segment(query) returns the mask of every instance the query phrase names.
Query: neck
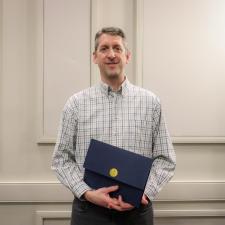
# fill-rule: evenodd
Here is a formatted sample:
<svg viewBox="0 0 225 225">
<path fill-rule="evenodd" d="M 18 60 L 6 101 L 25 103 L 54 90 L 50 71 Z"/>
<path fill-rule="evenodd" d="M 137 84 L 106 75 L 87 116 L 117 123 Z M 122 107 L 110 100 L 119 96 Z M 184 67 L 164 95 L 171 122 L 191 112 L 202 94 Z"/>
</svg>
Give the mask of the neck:
<svg viewBox="0 0 225 225">
<path fill-rule="evenodd" d="M 113 91 L 118 91 L 120 88 L 122 84 L 126 78 L 125 76 L 121 76 L 120 78 L 114 79 L 105 79 L 102 77 L 101 76 L 101 80 L 105 83 L 110 86 Z"/>
</svg>

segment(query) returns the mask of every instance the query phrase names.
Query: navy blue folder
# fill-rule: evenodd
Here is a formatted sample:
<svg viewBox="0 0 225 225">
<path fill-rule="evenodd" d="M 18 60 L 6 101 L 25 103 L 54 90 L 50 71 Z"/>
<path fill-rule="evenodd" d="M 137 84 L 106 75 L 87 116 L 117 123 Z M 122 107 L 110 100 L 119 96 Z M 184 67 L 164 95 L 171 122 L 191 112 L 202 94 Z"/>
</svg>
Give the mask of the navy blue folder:
<svg viewBox="0 0 225 225">
<path fill-rule="evenodd" d="M 136 207 L 140 206 L 141 201 L 153 161 L 153 159 L 119 148 L 96 140 L 91 139 L 90 145 L 88 150 L 84 164 L 85 172 L 84 176 L 84 180 L 91 188 L 96 189 L 103 187 L 106 187 L 114 185 L 119 185 L 119 190 L 111 193 L 111 197 L 117 197 L 121 195 L 124 201 L 129 203 Z"/>
</svg>

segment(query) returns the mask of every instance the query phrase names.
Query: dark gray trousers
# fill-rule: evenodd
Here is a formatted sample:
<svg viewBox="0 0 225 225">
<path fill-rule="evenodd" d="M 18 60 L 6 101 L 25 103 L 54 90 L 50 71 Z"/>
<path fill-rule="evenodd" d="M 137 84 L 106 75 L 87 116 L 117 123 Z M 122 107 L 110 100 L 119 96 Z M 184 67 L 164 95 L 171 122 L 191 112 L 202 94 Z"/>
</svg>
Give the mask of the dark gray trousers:
<svg viewBox="0 0 225 225">
<path fill-rule="evenodd" d="M 124 212 L 118 212 L 118 211 L 105 208 L 97 206 L 87 201 L 79 201 L 81 200 L 75 198 L 73 202 L 72 210 L 71 225 L 153 225 L 153 212 L 152 203 L 149 203 L 147 206 L 141 205 L 140 208 L 136 208 L 132 210 Z"/>
</svg>

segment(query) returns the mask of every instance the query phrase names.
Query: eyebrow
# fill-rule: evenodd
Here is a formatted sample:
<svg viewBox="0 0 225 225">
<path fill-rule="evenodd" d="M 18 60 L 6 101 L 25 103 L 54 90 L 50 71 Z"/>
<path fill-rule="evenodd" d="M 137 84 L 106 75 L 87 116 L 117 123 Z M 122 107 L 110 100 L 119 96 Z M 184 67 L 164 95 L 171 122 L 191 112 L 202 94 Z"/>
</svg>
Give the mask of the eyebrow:
<svg viewBox="0 0 225 225">
<path fill-rule="evenodd" d="M 99 48 L 108 47 L 110 46 L 106 44 L 103 45 L 100 45 Z"/>
<path fill-rule="evenodd" d="M 105 44 L 101 45 L 100 44 L 99 48 L 107 47 L 108 49 L 109 45 Z M 122 48 L 123 46 L 119 44 L 115 44 L 111 46 L 114 47 L 118 47 Z"/>
</svg>

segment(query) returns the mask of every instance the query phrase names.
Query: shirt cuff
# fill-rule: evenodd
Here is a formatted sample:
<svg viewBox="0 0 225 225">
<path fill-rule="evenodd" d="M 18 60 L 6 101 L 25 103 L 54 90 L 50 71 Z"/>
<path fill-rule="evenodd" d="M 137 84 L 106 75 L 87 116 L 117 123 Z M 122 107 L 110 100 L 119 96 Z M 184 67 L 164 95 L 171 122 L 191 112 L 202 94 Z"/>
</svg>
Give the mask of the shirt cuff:
<svg viewBox="0 0 225 225">
<path fill-rule="evenodd" d="M 147 188 L 144 193 L 148 198 L 150 201 L 153 201 L 158 193 L 159 192 L 155 191 L 154 192 L 155 188 L 151 186 Z"/>
<path fill-rule="evenodd" d="M 79 182 L 77 185 L 74 186 L 73 191 L 74 195 L 81 200 L 84 200 L 83 195 L 86 191 L 93 190 L 92 188 L 87 185 L 84 181 Z"/>
</svg>

